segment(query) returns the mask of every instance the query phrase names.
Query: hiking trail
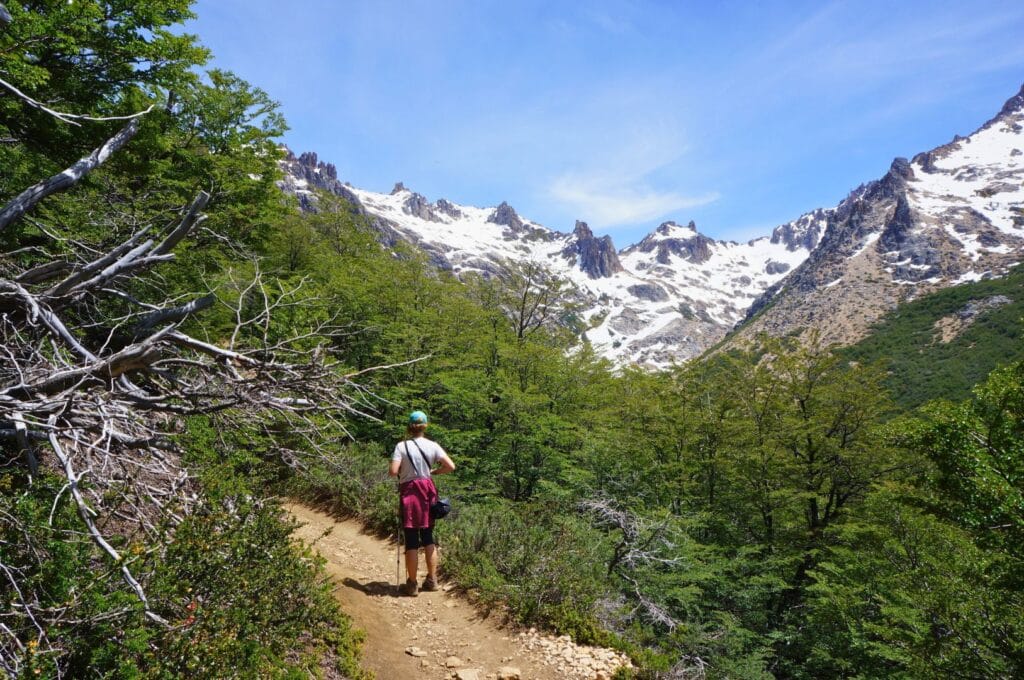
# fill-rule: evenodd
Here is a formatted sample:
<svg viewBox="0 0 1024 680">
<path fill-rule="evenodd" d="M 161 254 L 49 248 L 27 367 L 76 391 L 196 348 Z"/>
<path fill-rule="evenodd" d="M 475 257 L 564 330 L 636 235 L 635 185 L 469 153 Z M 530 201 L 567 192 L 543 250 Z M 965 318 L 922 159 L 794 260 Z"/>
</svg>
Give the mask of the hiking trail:
<svg viewBox="0 0 1024 680">
<path fill-rule="evenodd" d="M 341 520 L 298 503 L 286 503 L 284 508 L 303 524 L 294 533 L 326 559 L 326 570 L 335 582 L 335 595 L 356 626 L 364 631 L 363 666 L 373 671 L 378 679 L 419 678 L 425 680 L 558 680 L 567 679 L 608 680 L 618 666 L 630 664 L 626 657 L 612 650 L 573 644 L 568 636 L 554 637 L 538 633 L 535 629 L 520 631 L 504 626 L 486 616 L 442 581 L 440 590 L 403 598 L 396 593 L 396 544 L 368 535 L 356 520 Z M 420 582 L 426 573 L 421 554 Z"/>
</svg>

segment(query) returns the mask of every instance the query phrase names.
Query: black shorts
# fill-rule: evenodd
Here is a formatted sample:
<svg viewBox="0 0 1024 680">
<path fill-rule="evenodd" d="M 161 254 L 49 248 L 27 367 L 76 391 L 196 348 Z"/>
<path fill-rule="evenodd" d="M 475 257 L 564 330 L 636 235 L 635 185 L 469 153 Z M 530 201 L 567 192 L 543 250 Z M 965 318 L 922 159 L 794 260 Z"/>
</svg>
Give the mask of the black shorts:
<svg viewBox="0 0 1024 680">
<path fill-rule="evenodd" d="M 412 529 L 407 528 L 403 529 L 406 551 L 417 549 L 435 544 L 432 532 L 432 528 Z"/>
</svg>

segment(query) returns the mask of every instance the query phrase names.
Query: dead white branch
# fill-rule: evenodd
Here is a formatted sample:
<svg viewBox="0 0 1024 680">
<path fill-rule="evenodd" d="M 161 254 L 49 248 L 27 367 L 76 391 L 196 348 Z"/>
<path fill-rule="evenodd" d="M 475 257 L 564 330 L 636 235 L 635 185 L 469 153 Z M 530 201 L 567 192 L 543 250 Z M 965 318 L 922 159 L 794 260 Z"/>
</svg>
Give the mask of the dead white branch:
<svg viewBox="0 0 1024 680">
<path fill-rule="evenodd" d="M 178 226 L 153 251 L 153 255 L 163 255 L 170 252 L 189 232 L 194 226 L 205 220 L 205 216 L 200 214 L 210 199 L 210 195 L 204 191 L 200 191 L 189 207 Z"/>
<path fill-rule="evenodd" d="M 0 85 L 15 95 L 31 107 L 38 109 L 68 124 L 80 126 L 77 121 L 86 121 L 99 122 L 133 120 L 145 115 L 152 111 L 153 105 L 142 111 L 133 114 L 122 116 L 105 116 L 101 117 L 79 114 L 74 114 L 57 111 L 34 99 L 3 79 L 0 79 Z M 7 14 L 7 21 L 2 21 L 6 11 L 0 4 L 0 21 L 8 24 L 11 15 Z"/>
<path fill-rule="evenodd" d="M 136 337 L 142 336 L 150 331 L 156 326 L 169 323 L 178 323 L 187 317 L 211 306 L 216 298 L 213 294 L 209 294 L 193 300 L 183 305 L 155 310 L 142 316 L 130 333 Z"/>
<path fill-rule="evenodd" d="M 46 197 L 74 186 L 88 173 L 103 163 L 116 151 L 122 147 L 137 133 L 139 126 L 139 118 L 134 118 L 117 133 L 102 145 L 67 169 L 30 187 L 13 199 L 0 212 L 0 231 L 2 231 Z"/>
</svg>

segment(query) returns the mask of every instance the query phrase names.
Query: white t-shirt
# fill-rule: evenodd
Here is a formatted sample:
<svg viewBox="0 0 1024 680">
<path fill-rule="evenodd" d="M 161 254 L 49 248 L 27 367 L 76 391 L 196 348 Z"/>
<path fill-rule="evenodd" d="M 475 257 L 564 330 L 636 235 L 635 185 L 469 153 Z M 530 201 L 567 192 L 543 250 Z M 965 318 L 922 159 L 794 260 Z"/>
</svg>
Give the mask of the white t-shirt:
<svg viewBox="0 0 1024 680">
<path fill-rule="evenodd" d="M 412 440 L 405 440 L 397 444 L 391 457 L 391 461 L 401 461 L 398 480 L 400 484 L 418 478 L 430 478 L 430 471 L 446 453 L 442 447 L 436 443 L 422 436 Z"/>
</svg>

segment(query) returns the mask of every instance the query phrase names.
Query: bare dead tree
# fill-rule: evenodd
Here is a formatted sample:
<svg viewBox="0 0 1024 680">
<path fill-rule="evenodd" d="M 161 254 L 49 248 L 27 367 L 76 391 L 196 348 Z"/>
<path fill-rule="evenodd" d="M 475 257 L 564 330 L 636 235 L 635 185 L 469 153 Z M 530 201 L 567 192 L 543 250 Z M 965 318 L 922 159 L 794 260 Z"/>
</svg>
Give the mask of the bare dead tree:
<svg viewBox="0 0 1024 680">
<path fill-rule="evenodd" d="M 620 507 L 613 501 L 604 497 L 593 497 L 580 502 L 579 509 L 591 517 L 595 527 L 619 534 L 608 563 L 608 574 L 617 576 L 627 584 L 629 589 L 628 595 L 636 604 L 626 615 L 627 620 L 638 616 L 669 632 L 675 631 L 680 625 L 671 612 L 647 594 L 635 574 L 638 569 L 654 567 L 669 571 L 681 567 L 684 561 L 677 555 L 678 549 L 671 537 L 669 522 L 648 520 Z M 666 680 L 702 680 L 706 677 L 709 663 L 696 652 L 682 652 L 670 670 L 658 673 L 657 677 Z M 624 600 L 614 603 L 621 607 L 626 606 Z"/>
<path fill-rule="evenodd" d="M 16 249 L 0 258 L 0 466 L 16 468 L 30 480 L 44 472 L 63 479 L 63 487 L 54 497 L 51 518 L 62 499 L 70 499 L 81 519 L 82 535 L 100 549 L 97 566 L 112 585 L 117 578 L 137 599 L 140 606 L 104 613 L 104 617 L 144 615 L 156 625 L 171 625 L 145 592 L 149 574 L 139 572 L 143 555 L 164 549 L 167 528 L 181 521 L 196 504 L 196 483 L 181 462 L 176 440 L 184 416 L 210 413 L 226 428 L 239 427 L 276 440 L 278 453 L 287 464 L 301 466 L 309 457 L 323 454 L 345 431 L 345 422 L 353 416 L 369 416 L 375 398 L 333 361 L 323 347 L 346 328 L 328 314 L 300 330 L 283 331 L 273 322 L 279 314 L 297 306 L 318 304 L 303 281 L 286 288 L 262 274 L 257 260 L 238 252 L 239 270 L 187 297 L 165 294 L 160 270 L 175 262 L 174 250 L 203 220 L 209 196 L 203 191 L 169 224 L 141 224 L 119 243 L 85 244 L 61 235 L 59 229 L 33 223 L 52 243 Z M 62 655 L 62 644 L 47 631 L 80 620 L 78 596 L 59 607 L 44 606 L 18 565 L 5 559 L 7 546 L 0 545 L 0 593 L 10 605 L 0 613 L 0 670 L 10 678 L 22 674 L 27 653 Z M 64 173 L 23 191 L 0 211 L 0 228 L 9 226 L 54 192 L 67 189 L 130 139 L 138 122 L 134 118 L 108 142 Z M 47 551 L 15 517 L 0 508 L 0 520 L 24 536 L 18 549 L 39 565 L 47 559 Z M 206 334 L 193 318 L 198 312 L 219 307 L 231 324 Z"/>
<path fill-rule="evenodd" d="M 618 508 L 614 502 L 605 498 L 590 498 L 580 502 L 580 509 L 591 516 L 595 525 L 600 528 L 620 533 L 608 563 L 607 572 L 609 576 L 614 574 L 630 585 L 631 593 L 637 603 L 632 614 L 642 614 L 652 622 L 672 632 L 679 624 L 666 609 L 649 597 L 643 590 L 634 574 L 638 568 L 653 565 L 669 568 L 679 566 L 681 559 L 662 555 L 671 554 L 674 547 L 667 534 L 667 524 L 647 521 L 626 510 Z"/>
<path fill-rule="evenodd" d="M 528 262 L 524 264 L 509 261 L 504 263 L 503 282 L 510 292 L 499 306 L 512 323 L 517 338 L 522 340 L 541 328 L 556 326 L 560 316 L 570 311 L 573 306 L 565 301 L 569 286 L 568 282 L 555 276 L 540 263 Z"/>
</svg>

